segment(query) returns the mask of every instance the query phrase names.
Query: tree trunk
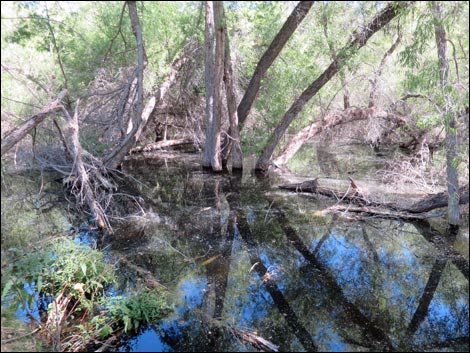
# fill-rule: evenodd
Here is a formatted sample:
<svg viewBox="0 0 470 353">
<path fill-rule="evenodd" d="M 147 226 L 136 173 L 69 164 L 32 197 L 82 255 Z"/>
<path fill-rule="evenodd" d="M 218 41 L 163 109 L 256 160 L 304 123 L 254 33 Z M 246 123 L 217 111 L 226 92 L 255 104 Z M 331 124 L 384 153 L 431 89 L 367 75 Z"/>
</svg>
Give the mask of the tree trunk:
<svg viewBox="0 0 470 353">
<path fill-rule="evenodd" d="M 231 155 L 232 161 L 232 169 L 240 170 L 243 169 L 243 156 L 241 148 L 239 132 L 239 125 L 237 109 L 237 102 L 233 79 L 233 73 L 230 49 L 230 44 L 227 30 L 225 30 L 225 41 L 224 64 L 224 74 L 223 79 L 224 79 L 226 95 L 230 125 L 228 133 L 228 145 L 225 151 L 223 151 L 223 164 L 227 164 L 228 159 Z M 225 29 L 226 27 L 225 12 L 223 15 L 223 22 Z"/>
<path fill-rule="evenodd" d="M 458 226 L 460 217 L 459 212 L 459 198 L 458 191 L 459 187 L 458 180 L 458 172 L 454 164 L 457 159 L 457 144 L 456 123 L 454 113 L 449 107 L 453 107 L 450 95 L 446 95 L 445 90 L 447 85 L 448 65 L 446 45 L 446 31 L 442 22 L 443 18 L 442 10 L 438 2 L 431 2 L 434 19 L 434 25 L 438 56 L 438 61 L 439 75 L 442 92 L 444 95 L 446 103 L 445 108 L 446 145 L 447 175 L 447 183 L 449 199 L 448 212 L 448 223 L 452 226 Z"/>
<path fill-rule="evenodd" d="M 291 123 L 309 100 L 337 73 L 347 60 L 355 54 L 355 52 L 365 45 L 369 38 L 376 32 L 388 24 L 391 20 L 397 16 L 397 12 L 409 5 L 405 2 L 396 2 L 387 5 L 382 11 L 375 16 L 369 24 L 363 27 L 362 31 L 353 33 L 353 38 L 351 42 L 340 50 L 336 59 L 329 66 L 301 95 L 291 106 L 284 116 L 281 122 L 274 131 L 269 143 L 258 160 L 256 166 L 257 170 L 264 172 L 269 168 L 271 157 L 274 151 L 282 137 Z"/>
<path fill-rule="evenodd" d="M 213 79 L 214 94 L 213 117 L 213 126 L 211 130 L 210 138 L 212 146 L 213 154 L 211 157 L 211 163 L 213 171 L 222 171 L 221 138 L 221 127 L 223 111 L 222 97 L 223 87 L 224 62 L 225 42 L 225 34 L 226 30 L 223 21 L 223 2 L 219 1 L 213 1 L 214 6 L 215 42 L 215 63 Z"/>
<path fill-rule="evenodd" d="M 6 137 L 2 138 L 1 145 L 1 156 L 5 153 L 21 140 L 34 128 L 39 124 L 51 113 L 62 108 L 61 102 L 67 94 L 67 90 L 62 90 L 64 91 L 60 92 L 56 99 L 48 103 L 39 113 L 34 115 L 28 121 L 24 122 L 22 126 L 8 134 Z"/>
<path fill-rule="evenodd" d="M 300 1 L 286 21 L 281 29 L 271 43 L 269 47 L 263 55 L 258 63 L 247 89 L 238 107 L 238 117 L 240 125 L 244 123 L 260 88 L 260 83 L 267 71 L 279 54 L 300 23 L 301 23 L 309 11 L 313 4 L 313 1 Z"/>
<path fill-rule="evenodd" d="M 213 115 L 214 93 L 213 80 L 215 61 L 215 51 L 214 28 L 214 16 L 213 1 L 205 1 L 205 53 L 205 84 L 206 106 L 205 110 L 206 116 L 206 139 L 203 154 L 203 167 L 207 168 L 211 168 L 211 157 L 213 154 L 211 142 L 211 131 L 213 127 Z"/>
<path fill-rule="evenodd" d="M 96 199 L 91 185 L 90 180 L 82 159 L 82 150 L 79 138 L 78 109 L 79 101 L 77 101 L 73 118 L 69 114 L 64 107 L 63 110 L 68 119 L 69 132 L 72 149 L 72 156 L 75 162 L 74 165 L 74 169 L 80 182 L 81 192 L 79 196 L 83 198 L 86 202 L 98 227 L 103 230 L 109 233 L 112 233 L 112 229 L 105 214 L 105 213 Z"/>
<path fill-rule="evenodd" d="M 109 168 L 117 168 L 121 163 L 125 156 L 134 146 L 144 128 L 149 117 L 155 106 L 155 98 L 151 99 L 145 108 L 145 114 L 143 114 L 144 110 L 143 103 L 143 73 L 147 63 L 146 55 L 143 43 L 142 34 L 142 29 L 139 20 L 135 1 L 127 1 L 132 29 L 136 39 L 138 54 L 137 79 L 137 98 L 136 111 L 129 126 L 133 126 L 132 127 L 120 144 L 113 149 L 110 154 L 104 158 L 104 164 Z"/>
</svg>

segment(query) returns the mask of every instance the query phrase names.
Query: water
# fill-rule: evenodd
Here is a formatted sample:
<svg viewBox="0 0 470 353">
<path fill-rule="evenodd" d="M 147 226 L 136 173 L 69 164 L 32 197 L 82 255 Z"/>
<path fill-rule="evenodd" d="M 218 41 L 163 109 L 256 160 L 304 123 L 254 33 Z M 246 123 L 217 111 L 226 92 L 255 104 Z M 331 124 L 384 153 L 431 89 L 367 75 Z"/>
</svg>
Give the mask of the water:
<svg viewBox="0 0 470 353">
<path fill-rule="evenodd" d="M 199 166 L 200 158 L 196 155 L 181 157 L 168 155 L 168 158 L 132 159 L 124 168 L 139 181 L 133 188 L 146 196 L 145 214 L 141 211 L 130 219 L 133 225 L 120 232 L 107 244 L 110 255 L 122 256 L 148 271 L 169 289 L 174 306 L 172 313 L 162 321 L 145 327 L 136 335 L 125 337 L 116 348 L 122 351 L 259 351 L 259 346 L 248 342 L 249 337 L 261 337 L 279 347 L 279 351 L 373 351 L 394 350 L 453 351 L 468 350 L 468 261 L 451 246 L 454 241 L 462 242 L 462 234 L 468 234 L 468 227 L 455 238 L 445 239 L 438 234 L 435 223 L 407 223 L 395 220 L 371 219 L 359 222 L 336 215 L 317 212 L 335 203 L 329 199 L 280 192 L 277 185 L 285 180 L 276 178 L 256 179 L 247 168 L 242 176 L 204 173 Z M 339 168 L 322 169 L 330 177 L 336 177 L 352 168 L 342 163 Z M 136 285 L 136 278 L 125 278 L 122 289 Z"/>
</svg>

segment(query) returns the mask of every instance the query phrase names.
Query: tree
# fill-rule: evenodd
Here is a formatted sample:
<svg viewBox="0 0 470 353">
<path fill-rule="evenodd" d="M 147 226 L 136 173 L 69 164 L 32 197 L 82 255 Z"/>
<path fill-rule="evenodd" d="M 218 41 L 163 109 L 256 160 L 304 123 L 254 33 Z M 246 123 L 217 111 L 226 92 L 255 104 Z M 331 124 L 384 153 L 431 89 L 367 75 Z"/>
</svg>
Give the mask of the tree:
<svg viewBox="0 0 470 353">
<path fill-rule="evenodd" d="M 338 72 L 347 60 L 353 56 L 361 47 L 365 45 L 370 37 L 379 30 L 389 23 L 392 19 L 396 17 L 399 11 L 407 7 L 409 3 L 403 2 L 395 2 L 389 4 L 373 18 L 369 24 L 364 27 L 361 31 L 353 33 L 351 41 L 337 53 L 337 57 L 317 79 L 305 89 L 298 99 L 294 102 L 285 114 L 280 123 L 274 131 L 268 145 L 263 151 L 256 164 L 256 169 L 264 172 L 269 168 L 270 160 L 275 149 L 291 123 L 302 109 L 313 96 Z"/>
<path fill-rule="evenodd" d="M 206 70 L 205 74 L 206 94 L 206 139 L 203 158 L 203 167 L 211 167 L 215 171 L 222 171 L 222 166 L 220 144 L 221 140 L 222 102 L 222 81 L 224 66 L 224 52 L 225 30 L 223 22 L 223 4 L 219 2 L 206 1 L 206 8 L 205 47 L 205 66 Z"/>
<path fill-rule="evenodd" d="M 458 172 L 455 164 L 457 160 L 457 146 L 456 123 L 453 109 L 453 104 L 451 96 L 446 92 L 448 87 L 447 79 L 449 68 L 447 56 L 447 46 L 446 31 L 443 22 L 443 13 L 440 3 L 432 1 L 431 4 L 432 13 L 434 18 L 434 23 L 435 37 L 437 49 L 440 86 L 445 99 L 444 116 L 445 114 L 446 142 L 447 185 L 449 198 L 448 207 L 448 223 L 452 226 L 459 226 L 459 193 Z"/>
<path fill-rule="evenodd" d="M 299 3 L 288 18 L 281 29 L 271 43 L 269 47 L 258 62 L 257 66 L 243 97 L 238 107 L 238 113 L 239 123 L 243 124 L 247 117 L 259 90 L 261 81 L 269 68 L 281 51 L 298 26 L 308 13 L 313 4 L 313 1 L 300 1 Z"/>
<path fill-rule="evenodd" d="M 129 121 L 128 125 L 127 134 L 121 142 L 104 159 L 105 165 L 111 168 L 115 168 L 120 165 L 125 155 L 134 147 L 135 143 L 139 138 L 155 105 L 155 99 L 150 100 L 144 111 L 143 102 L 143 77 L 145 68 L 148 62 L 143 42 L 141 25 L 139 20 L 135 1 L 127 1 L 132 28 L 134 34 L 136 38 L 138 53 L 137 58 L 138 63 L 137 68 L 132 77 L 136 76 L 132 81 L 132 82 L 136 81 L 137 87 L 137 104 L 136 111 Z"/>
<path fill-rule="evenodd" d="M 239 122 L 237 108 L 236 96 L 234 84 L 232 64 L 231 56 L 230 43 L 228 34 L 228 30 L 225 30 L 225 40 L 224 63 L 224 74 L 223 78 L 225 85 L 225 87 L 230 126 L 227 134 L 228 136 L 228 144 L 223 152 L 222 159 L 222 164 L 226 165 L 229 157 L 232 156 L 232 169 L 243 170 L 243 156 L 241 148 L 239 130 Z M 226 27 L 226 19 L 224 10 L 222 6 L 222 22 L 225 29 Z"/>
</svg>

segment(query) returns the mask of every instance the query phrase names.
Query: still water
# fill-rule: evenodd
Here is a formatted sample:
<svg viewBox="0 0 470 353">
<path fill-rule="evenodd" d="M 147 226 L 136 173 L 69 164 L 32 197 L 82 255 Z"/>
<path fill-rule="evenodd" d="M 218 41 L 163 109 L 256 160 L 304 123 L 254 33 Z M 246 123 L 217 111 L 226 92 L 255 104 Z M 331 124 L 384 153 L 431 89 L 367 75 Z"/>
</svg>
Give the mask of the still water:
<svg viewBox="0 0 470 353">
<path fill-rule="evenodd" d="M 260 179 L 252 175 L 249 164 L 242 175 L 204 173 L 200 167 L 200 157 L 196 154 L 183 157 L 171 153 L 147 158 L 135 157 L 127 162 L 124 169 L 135 178 L 131 191 L 145 196 L 145 207 L 129 218 L 129 224 L 105 244 L 111 257 L 122 257 L 148 271 L 162 284 L 168 288 L 173 306 L 172 312 L 160 322 L 143 327 L 136 335 L 124 337 L 116 348 L 120 351 L 254 351 L 276 348 L 281 351 L 468 351 L 469 309 L 468 254 L 468 226 L 455 236 L 445 237 L 438 231 L 439 223 L 423 221 L 414 223 L 373 218 L 361 222 L 339 215 L 318 212 L 336 202 L 320 197 L 282 192 L 276 187 L 285 181 L 276 176 Z M 126 275 L 126 269 L 122 267 L 123 281 L 119 292 L 137 287 L 142 279 Z M 336 176 L 335 166 L 323 165 L 327 177 Z M 454 241 L 463 244 L 464 251 L 453 248 Z M 352 167 L 340 163 L 343 174 Z M 361 170 L 353 172 L 362 177 Z"/>
</svg>

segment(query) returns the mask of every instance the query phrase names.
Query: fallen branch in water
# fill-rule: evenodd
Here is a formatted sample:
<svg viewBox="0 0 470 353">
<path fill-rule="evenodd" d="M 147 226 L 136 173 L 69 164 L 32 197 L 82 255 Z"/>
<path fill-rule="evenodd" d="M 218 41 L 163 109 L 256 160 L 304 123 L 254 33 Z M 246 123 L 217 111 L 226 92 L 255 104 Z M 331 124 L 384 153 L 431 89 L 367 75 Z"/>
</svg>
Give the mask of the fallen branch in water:
<svg viewBox="0 0 470 353">
<path fill-rule="evenodd" d="M 389 203 L 376 201 L 372 201 L 370 197 L 366 197 L 361 191 L 353 180 L 350 178 L 350 185 L 346 192 L 327 187 L 320 186 L 317 179 L 307 181 L 300 183 L 279 186 L 279 188 L 296 192 L 304 192 L 318 194 L 334 198 L 339 202 L 348 202 L 361 207 L 345 207 L 336 205 L 324 211 L 343 212 L 347 211 L 354 212 L 360 212 L 381 217 L 390 218 L 413 219 L 423 219 L 442 216 L 442 213 L 428 213 L 431 211 L 440 208 L 447 207 L 448 201 L 448 197 L 447 192 L 442 192 L 425 198 L 410 205 L 401 205 L 394 203 Z M 469 184 L 459 188 L 460 204 L 469 204 Z"/>
<path fill-rule="evenodd" d="M 244 341 L 253 345 L 254 347 L 263 351 L 274 352 L 278 352 L 279 346 L 278 346 L 263 338 L 250 331 L 234 327 L 229 327 L 235 335 Z"/>
<path fill-rule="evenodd" d="M 158 150 L 168 147 L 174 147 L 184 145 L 193 144 L 193 141 L 189 139 L 175 139 L 173 140 L 166 140 L 153 143 L 147 145 L 142 147 L 136 147 L 132 149 L 131 149 L 130 153 L 134 153 L 147 152 L 151 151 Z"/>
<path fill-rule="evenodd" d="M 354 207 L 346 206 L 337 205 L 327 208 L 321 212 L 331 212 L 336 213 L 341 212 L 348 212 L 361 213 L 365 214 L 369 216 L 374 216 L 384 218 L 397 218 L 409 220 L 418 220 L 433 218 L 441 217 L 446 214 L 444 212 L 430 213 L 424 213 L 416 214 L 404 212 L 394 211 L 389 211 L 375 207 L 369 207 L 365 206 L 361 207 Z"/>
</svg>

